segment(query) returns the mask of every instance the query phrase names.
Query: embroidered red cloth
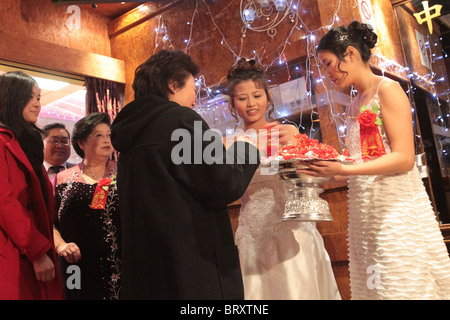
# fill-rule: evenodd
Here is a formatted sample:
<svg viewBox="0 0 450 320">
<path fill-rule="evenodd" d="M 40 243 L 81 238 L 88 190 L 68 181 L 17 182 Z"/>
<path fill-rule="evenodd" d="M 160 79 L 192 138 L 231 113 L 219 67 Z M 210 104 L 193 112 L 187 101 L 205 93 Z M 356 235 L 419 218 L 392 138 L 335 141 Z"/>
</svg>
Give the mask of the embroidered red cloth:
<svg viewBox="0 0 450 320">
<path fill-rule="evenodd" d="M 106 204 L 107 197 L 110 184 L 111 184 L 112 180 L 111 178 L 105 178 L 98 181 L 90 207 L 90 208 L 95 209 L 104 209 Z"/>
<path fill-rule="evenodd" d="M 360 125 L 360 133 L 361 149 L 362 159 L 370 159 L 373 157 L 378 157 L 386 154 L 386 152 L 377 123 L 377 114 L 368 110 L 364 110 L 357 118 Z"/>
</svg>

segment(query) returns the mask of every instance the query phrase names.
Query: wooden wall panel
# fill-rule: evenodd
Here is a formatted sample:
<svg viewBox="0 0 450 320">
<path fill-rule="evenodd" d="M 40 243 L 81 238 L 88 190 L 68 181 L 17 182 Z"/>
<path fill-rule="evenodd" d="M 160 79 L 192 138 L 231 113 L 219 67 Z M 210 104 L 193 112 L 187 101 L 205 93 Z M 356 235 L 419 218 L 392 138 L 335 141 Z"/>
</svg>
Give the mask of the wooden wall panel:
<svg viewBox="0 0 450 320">
<path fill-rule="evenodd" d="M 135 69 L 155 52 L 155 29 L 157 25 L 153 19 L 145 23 L 137 25 L 130 31 L 119 34 L 116 36 L 111 38 L 112 52 L 112 56 L 125 62 L 125 74 L 126 84 L 124 100 L 124 105 L 134 99 L 134 92 L 131 87 L 134 80 Z"/>
<path fill-rule="evenodd" d="M 378 1 L 371 0 L 374 12 L 374 16 L 378 38 L 378 42 L 373 51 L 374 54 L 378 54 L 396 62 L 401 65 L 406 66 L 406 62 L 404 59 L 403 48 L 397 22 L 395 12 L 390 0 L 376 0 Z"/>
<path fill-rule="evenodd" d="M 80 29 L 70 30 L 65 23 L 72 13 L 66 13 L 68 6 L 55 6 L 48 0 L 0 0 L 0 59 L 43 68 L 70 74 L 100 78 L 125 83 L 124 68 L 124 62 L 117 59 L 111 58 L 110 42 L 107 31 L 107 25 L 109 20 L 86 9 L 82 9 L 80 14 L 81 22 Z"/>
<path fill-rule="evenodd" d="M 109 80 L 121 83 L 125 83 L 124 66 L 124 62 L 113 58 L 66 47 L 28 37 L 22 36 L 21 41 L 17 41 L 13 35 L 0 31 L 0 59 L 6 60 L 47 69 L 70 74 L 93 77 Z"/>
<path fill-rule="evenodd" d="M 374 48 L 373 53 L 382 55 L 388 59 L 393 60 L 402 65 L 405 65 L 403 54 L 403 50 L 394 10 L 390 0 L 371 0 L 378 41 L 376 48 Z M 350 24 L 353 20 L 361 21 L 360 15 L 356 0 L 342 0 L 340 8 L 338 12 L 339 21 L 334 24 L 333 26 Z M 333 24 L 333 16 L 335 13 L 334 7 L 338 4 L 338 0 L 328 1 L 330 0 L 319 0 L 319 7 L 322 25 L 327 26 Z M 326 33 L 329 28 L 325 28 L 321 33 Z"/>
<path fill-rule="evenodd" d="M 20 41 L 21 35 L 71 48 L 107 56 L 111 55 L 110 42 L 107 31 L 108 19 L 82 8 L 80 13 L 81 23 L 80 29 L 70 30 L 66 24 L 67 20 L 71 15 L 66 12 L 68 7 L 64 5 L 53 5 L 50 0 L 0 0 L 0 30 L 6 33 L 15 35 L 17 40 Z"/>
</svg>

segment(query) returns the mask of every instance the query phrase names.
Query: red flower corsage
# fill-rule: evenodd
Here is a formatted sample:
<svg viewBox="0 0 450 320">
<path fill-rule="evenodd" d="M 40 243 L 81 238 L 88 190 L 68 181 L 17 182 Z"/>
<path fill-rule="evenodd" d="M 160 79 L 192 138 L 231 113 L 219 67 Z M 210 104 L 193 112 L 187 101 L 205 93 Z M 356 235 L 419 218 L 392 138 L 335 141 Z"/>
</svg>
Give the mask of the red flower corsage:
<svg viewBox="0 0 450 320">
<path fill-rule="evenodd" d="M 381 119 L 378 116 L 378 112 L 379 108 L 378 105 L 374 105 L 370 111 L 366 106 L 362 106 L 360 110 L 360 114 L 357 119 L 360 125 L 360 133 L 361 147 L 362 159 L 371 159 L 372 157 L 376 157 L 381 156 L 386 154 L 385 149 L 378 126 L 383 124 Z"/>
</svg>

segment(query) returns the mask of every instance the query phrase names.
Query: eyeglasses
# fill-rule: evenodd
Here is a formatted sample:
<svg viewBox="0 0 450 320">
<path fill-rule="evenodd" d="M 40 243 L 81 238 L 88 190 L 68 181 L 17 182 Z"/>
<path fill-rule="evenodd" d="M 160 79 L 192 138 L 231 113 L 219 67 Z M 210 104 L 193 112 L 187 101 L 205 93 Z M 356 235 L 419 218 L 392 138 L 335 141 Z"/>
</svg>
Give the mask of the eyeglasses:
<svg viewBox="0 0 450 320">
<path fill-rule="evenodd" d="M 90 138 L 91 138 L 97 141 L 99 141 L 103 139 L 104 140 L 110 140 L 111 138 L 111 133 L 106 134 L 106 135 L 99 133 L 95 133 L 87 137 Z"/>
<path fill-rule="evenodd" d="M 45 140 L 53 146 L 58 146 L 56 145 L 60 144 L 64 146 L 68 146 L 70 143 L 69 138 L 50 138 Z"/>
</svg>

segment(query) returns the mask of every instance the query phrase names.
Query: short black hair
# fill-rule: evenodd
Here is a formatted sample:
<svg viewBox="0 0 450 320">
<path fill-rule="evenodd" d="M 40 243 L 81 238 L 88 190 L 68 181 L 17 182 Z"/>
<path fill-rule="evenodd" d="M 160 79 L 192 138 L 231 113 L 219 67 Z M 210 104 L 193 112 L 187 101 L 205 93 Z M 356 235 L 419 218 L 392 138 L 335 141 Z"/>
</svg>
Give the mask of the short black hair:
<svg viewBox="0 0 450 320">
<path fill-rule="evenodd" d="M 73 134 L 71 141 L 73 147 L 76 152 L 80 157 L 84 159 L 85 154 L 78 144 L 78 142 L 82 142 L 87 140 L 88 136 L 92 133 L 95 127 L 99 124 L 104 123 L 110 126 L 111 122 L 110 116 L 108 114 L 99 112 L 95 112 L 87 115 L 75 123 L 72 134 Z"/>
<path fill-rule="evenodd" d="M 64 124 L 60 123 L 51 123 L 46 125 L 41 129 L 43 130 L 44 138 L 48 137 L 49 133 L 50 130 L 55 129 L 64 129 L 68 134 L 70 140 L 70 134 L 68 130 L 66 128 Z"/>
<path fill-rule="evenodd" d="M 162 50 L 153 55 L 138 67 L 135 72 L 135 78 L 132 86 L 135 93 L 135 99 L 152 94 L 166 99 L 168 98 L 169 82 L 174 81 L 177 88 L 183 88 L 189 75 L 196 76 L 199 72 L 199 67 L 195 64 L 190 56 L 181 51 L 177 50 L 170 51 L 168 50 Z"/>
</svg>

